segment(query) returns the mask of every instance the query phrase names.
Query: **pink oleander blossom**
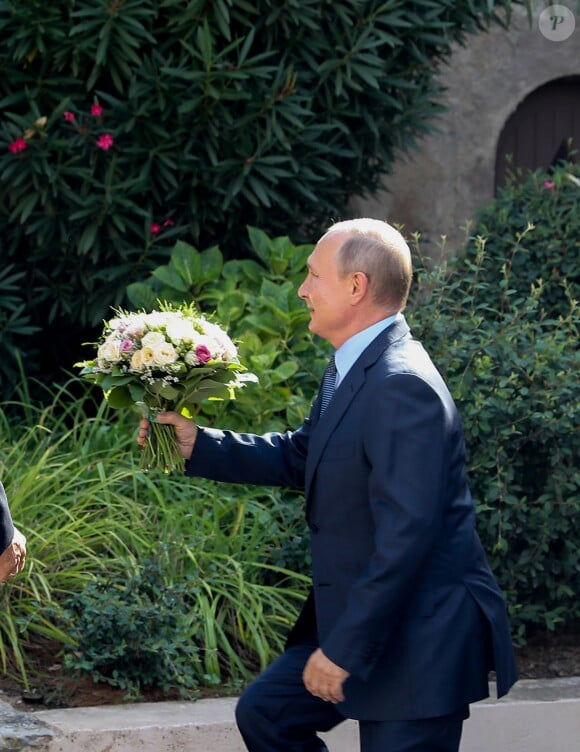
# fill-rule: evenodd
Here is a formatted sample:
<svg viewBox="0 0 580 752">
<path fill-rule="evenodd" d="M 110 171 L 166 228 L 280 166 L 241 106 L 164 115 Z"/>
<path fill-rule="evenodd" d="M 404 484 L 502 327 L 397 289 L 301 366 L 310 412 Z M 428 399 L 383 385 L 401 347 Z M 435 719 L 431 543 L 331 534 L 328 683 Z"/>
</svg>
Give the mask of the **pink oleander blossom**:
<svg viewBox="0 0 580 752">
<path fill-rule="evenodd" d="M 206 345 L 200 345 L 195 348 L 195 354 L 198 359 L 200 363 L 205 364 L 212 359 L 211 353 Z"/>
<path fill-rule="evenodd" d="M 65 111 L 63 114 L 64 120 L 67 122 L 75 122 L 76 118 L 75 114 L 73 112 L 69 111 Z"/>
<path fill-rule="evenodd" d="M 25 138 L 18 138 L 11 142 L 8 146 L 8 150 L 9 149 L 11 153 L 16 154 L 23 151 L 27 148 L 27 144 Z"/>
<path fill-rule="evenodd" d="M 103 113 L 103 108 L 100 104 L 96 103 L 91 106 L 90 113 L 92 116 L 97 117 L 101 116 Z"/>
<path fill-rule="evenodd" d="M 98 138 L 96 142 L 97 147 L 105 151 L 111 148 L 114 144 L 114 140 L 112 134 L 104 134 Z"/>
<path fill-rule="evenodd" d="M 543 187 L 551 191 L 555 191 L 555 184 L 553 181 L 547 180 L 543 183 Z"/>
<path fill-rule="evenodd" d="M 158 223 L 152 223 L 150 227 L 150 232 L 152 235 L 156 235 L 160 233 L 162 228 Z"/>
</svg>

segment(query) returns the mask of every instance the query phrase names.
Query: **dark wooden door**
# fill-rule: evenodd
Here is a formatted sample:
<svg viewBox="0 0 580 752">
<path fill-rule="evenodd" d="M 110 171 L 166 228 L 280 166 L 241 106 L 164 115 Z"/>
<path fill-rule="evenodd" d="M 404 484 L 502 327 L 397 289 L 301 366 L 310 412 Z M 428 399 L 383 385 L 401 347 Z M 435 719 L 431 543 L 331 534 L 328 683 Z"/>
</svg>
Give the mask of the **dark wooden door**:
<svg viewBox="0 0 580 752">
<path fill-rule="evenodd" d="M 580 161 L 579 154 L 574 154 L 574 149 L 580 150 L 580 77 L 555 80 L 538 88 L 524 99 L 507 121 L 500 136 L 496 154 L 495 191 L 505 183 L 507 172 L 514 168 L 520 168 L 525 172 L 541 168 L 547 170 L 559 160 Z"/>
</svg>

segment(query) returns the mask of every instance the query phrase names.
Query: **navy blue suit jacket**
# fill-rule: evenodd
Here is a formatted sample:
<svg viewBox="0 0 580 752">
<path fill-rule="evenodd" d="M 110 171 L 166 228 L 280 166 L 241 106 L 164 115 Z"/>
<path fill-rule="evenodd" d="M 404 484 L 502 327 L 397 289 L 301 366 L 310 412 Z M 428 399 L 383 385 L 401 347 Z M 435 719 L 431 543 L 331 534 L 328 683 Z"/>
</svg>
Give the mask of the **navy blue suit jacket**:
<svg viewBox="0 0 580 752">
<path fill-rule="evenodd" d="M 2 483 L 0 483 L 0 553 L 4 552 L 11 542 L 14 536 L 14 527 L 7 499 Z"/>
<path fill-rule="evenodd" d="M 460 419 L 449 391 L 421 344 L 412 337 L 404 318 L 389 327 L 368 346 L 341 383 L 324 415 L 319 418 L 319 396 L 314 403 L 309 417 L 297 431 L 257 435 L 201 428 L 186 473 L 224 481 L 305 488 L 306 515 L 311 534 L 314 587 L 288 640 L 291 644 L 316 627 L 321 650 L 333 661 L 351 673 L 344 686 L 346 700 L 336 707 L 347 717 L 371 720 L 404 720 L 444 715 L 488 695 L 488 671 L 496 669 L 498 696 L 506 693 L 517 677 L 505 603 L 489 567 L 476 530 L 474 508 L 466 477 L 464 439 Z"/>
</svg>

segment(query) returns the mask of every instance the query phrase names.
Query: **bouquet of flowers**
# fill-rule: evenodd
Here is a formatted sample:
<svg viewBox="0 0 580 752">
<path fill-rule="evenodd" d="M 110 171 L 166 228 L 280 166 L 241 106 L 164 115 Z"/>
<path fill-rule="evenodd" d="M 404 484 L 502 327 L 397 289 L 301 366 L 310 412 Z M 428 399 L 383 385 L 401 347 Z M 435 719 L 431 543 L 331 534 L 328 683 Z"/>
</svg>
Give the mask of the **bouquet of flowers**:
<svg viewBox="0 0 580 752">
<path fill-rule="evenodd" d="M 183 459 L 179 451 L 172 426 L 155 423 L 155 414 L 161 411 L 172 410 L 191 418 L 202 400 L 233 398 L 236 390 L 257 377 L 247 372 L 239 361 L 237 349 L 228 335 L 218 326 L 200 315 L 194 305 L 176 307 L 160 304 L 160 310 L 149 313 L 118 310 L 114 318 L 105 323 L 104 331 L 98 343 L 95 359 L 75 364 L 81 369 L 80 375 L 101 387 L 109 404 L 115 408 L 137 406 L 151 422 L 151 432 L 142 454 L 141 468 L 146 469 L 161 469 L 167 473 L 183 468 Z"/>
</svg>

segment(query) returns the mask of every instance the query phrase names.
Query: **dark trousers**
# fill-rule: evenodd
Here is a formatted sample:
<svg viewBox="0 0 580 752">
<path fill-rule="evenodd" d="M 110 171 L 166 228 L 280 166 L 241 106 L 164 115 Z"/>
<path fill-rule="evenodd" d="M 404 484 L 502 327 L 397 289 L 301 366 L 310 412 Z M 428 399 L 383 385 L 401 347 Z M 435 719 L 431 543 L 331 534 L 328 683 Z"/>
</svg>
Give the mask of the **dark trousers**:
<svg viewBox="0 0 580 752">
<path fill-rule="evenodd" d="M 316 733 L 329 731 L 345 720 L 332 703 L 325 702 L 311 695 L 303 685 L 302 675 L 306 661 L 316 647 L 311 645 L 295 645 L 286 651 L 259 676 L 242 694 L 236 708 L 236 722 L 249 752 L 327 752 L 327 748 Z M 360 752 L 458 752 L 463 722 L 470 712 L 466 707 L 451 715 L 434 718 L 405 721 L 359 721 Z"/>
</svg>

